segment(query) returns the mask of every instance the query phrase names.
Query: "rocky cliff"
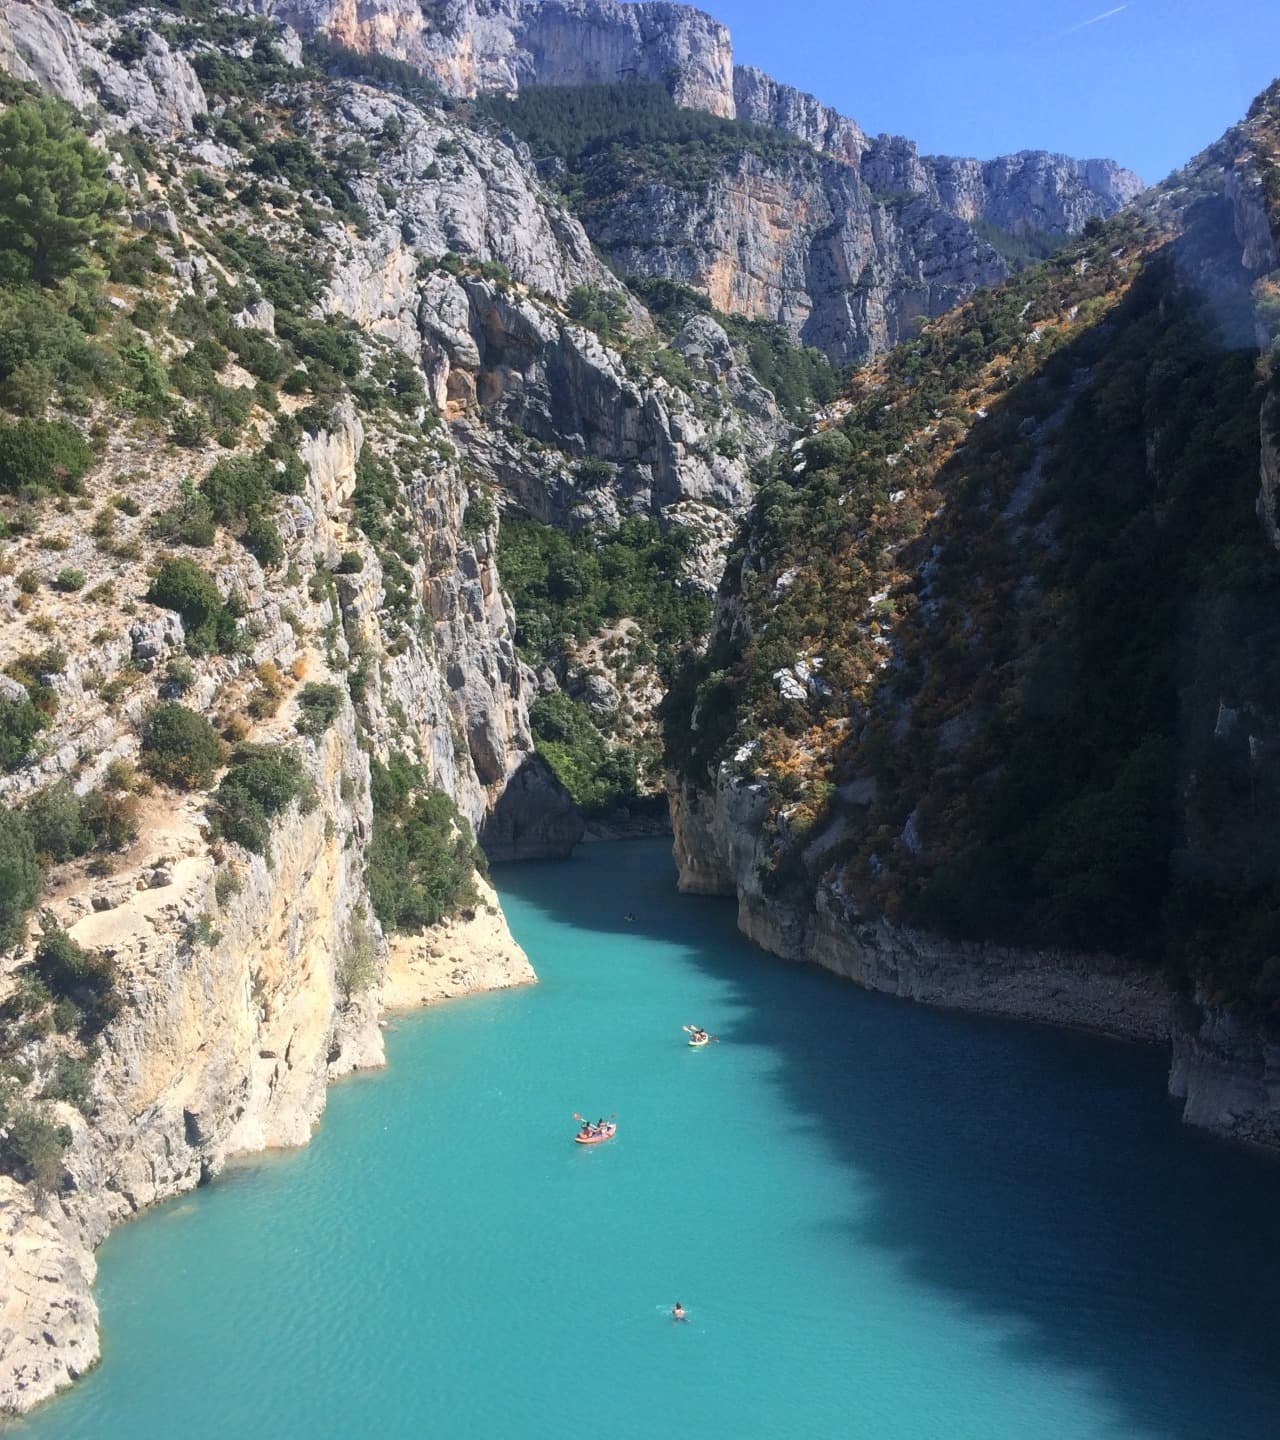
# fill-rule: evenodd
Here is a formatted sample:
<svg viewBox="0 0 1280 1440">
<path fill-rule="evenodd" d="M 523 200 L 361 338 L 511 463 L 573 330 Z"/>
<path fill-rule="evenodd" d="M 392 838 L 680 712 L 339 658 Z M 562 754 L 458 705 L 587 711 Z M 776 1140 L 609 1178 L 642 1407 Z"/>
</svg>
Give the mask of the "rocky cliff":
<svg viewBox="0 0 1280 1440">
<path fill-rule="evenodd" d="M 423 4 L 392 0 L 356 7 L 332 0 L 255 0 L 261 13 L 280 18 L 304 34 L 321 33 L 357 50 L 385 54 L 410 62 L 435 78 L 448 93 L 465 97 L 491 91 L 514 94 L 521 86 L 602 84 L 627 79 L 671 84 L 679 103 L 721 115 L 734 114 L 732 48 L 726 28 L 694 8 L 652 0 L 627 5 L 616 0 L 500 0 L 426 0 Z"/>
<path fill-rule="evenodd" d="M 676 847 L 684 889 L 737 894 L 742 930 L 777 954 L 823 964 L 868 986 L 926 1001 L 1172 1041 L 1171 1091 L 1184 1100 L 1186 1120 L 1238 1138 L 1280 1145 L 1275 1029 L 1276 979 L 1270 921 L 1280 876 L 1269 796 L 1277 782 L 1273 636 L 1277 154 L 1274 88 L 1231 133 L 1124 217 L 982 300 L 966 304 L 857 378 L 839 418 L 780 458 L 733 550 L 709 652 L 676 689 L 668 718 Z"/>
<path fill-rule="evenodd" d="M 307 2 L 259 7 L 309 34 L 321 34 L 358 50 L 395 56 L 419 66 L 453 95 L 516 94 L 536 87 L 652 86 L 668 90 L 675 104 L 743 123 L 743 144 L 706 181 L 690 184 L 646 174 L 642 184 L 608 183 L 596 164 L 581 213 L 592 238 L 622 273 L 680 281 L 703 291 L 719 309 L 783 324 L 795 340 L 817 346 L 836 362 L 860 361 L 908 336 L 918 319 L 941 314 L 975 289 L 1009 274 L 1011 252 L 1003 236 L 1040 244 L 1080 231 L 1087 219 L 1112 215 L 1141 189 L 1139 178 L 1111 162 L 1028 152 L 987 161 L 921 156 L 913 142 L 896 137 L 867 138 L 856 122 L 752 67 L 734 67 L 729 32 L 708 17 L 685 6 L 593 0 L 508 0 L 483 8 L 468 0 L 418 6 L 388 0 L 362 8 Z M 805 147 L 778 159 L 753 153 L 748 131 L 756 127 L 792 137 Z"/>
</svg>

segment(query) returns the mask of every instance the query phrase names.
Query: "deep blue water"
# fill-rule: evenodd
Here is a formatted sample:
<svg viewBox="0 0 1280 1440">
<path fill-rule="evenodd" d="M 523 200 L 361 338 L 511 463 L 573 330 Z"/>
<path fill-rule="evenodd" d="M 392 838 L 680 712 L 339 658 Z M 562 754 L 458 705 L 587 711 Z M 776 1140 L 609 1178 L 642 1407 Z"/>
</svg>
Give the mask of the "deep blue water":
<svg viewBox="0 0 1280 1440">
<path fill-rule="evenodd" d="M 1161 1056 L 1063 1033 L 926 1011 L 766 957 L 736 935 L 731 905 L 678 897 L 665 842 L 595 847 L 571 862 L 507 868 L 497 875 L 513 926 L 543 978 L 539 988 L 465 1000 L 400 1022 L 389 1038 L 389 1069 L 339 1085 L 311 1148 L 250 1163 L 113 1236 L 100 1253 L 105 1362 L 91 1378 L 17 1429 L 21 1440 L 194 1440 L 469 1437 L 479 1440 L 644 1440 L 686 1430 L 737 1440 L 1275 1440 L 1280 1433 L 1280 1165 L 1182 1129 L 1164 1093 Z M 574 1110 L 618 1114 L 619 1138 L 593 1151 L 572 1145 Z M 681 1023 L 704 1023 L 724 1041 L 701 1052 L 685 1046 Z M 693 1317 L 682 1327 L 665 1317 L 677 1297 Z"/>
</svg>

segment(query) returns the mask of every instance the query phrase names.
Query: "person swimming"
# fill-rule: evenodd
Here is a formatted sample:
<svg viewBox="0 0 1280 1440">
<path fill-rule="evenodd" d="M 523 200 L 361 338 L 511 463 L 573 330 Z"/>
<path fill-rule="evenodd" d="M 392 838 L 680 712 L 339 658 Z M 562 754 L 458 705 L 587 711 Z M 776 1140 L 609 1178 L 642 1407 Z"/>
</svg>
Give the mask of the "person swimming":
<svg viewBox="0 0 1280 1440">
<path fill-rule="evenodd" d="M 680 1322 L 687 1321 L 687 1314 L 681 1303 L 677 1299 L 670 1314 L 673 1321 Z"/>
<path fill-rule="evenodd" d="M 636 917 L 633 912 L 627 912 L 624 917 L 625 923 L 635 923 Z"/>
</svg>

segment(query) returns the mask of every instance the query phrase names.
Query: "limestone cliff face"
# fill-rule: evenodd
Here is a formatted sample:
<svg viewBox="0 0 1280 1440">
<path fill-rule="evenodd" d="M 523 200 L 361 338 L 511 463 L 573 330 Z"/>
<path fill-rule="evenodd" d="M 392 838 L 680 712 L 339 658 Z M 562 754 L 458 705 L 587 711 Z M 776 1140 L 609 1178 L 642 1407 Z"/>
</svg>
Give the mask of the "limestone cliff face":
<svg viewBox="0 0 1280 1440">
<path fill-rule="evenodd" d="M 873 143 L 856 122 L 823 104 L 815 97 L 776 80 L 757 68 L 739 65 L 734 68 L 734 93 L 736 118 L 783 131 L 794 136 L 819 151 L 839 159 L 852 166 L 857 166 Z"/>
<path fill-rule="evenodd" d="M 792 335 L 842 363 L 864 360 L 907 337 L 915 320 L 945 312 L 979 285 L 995 283 L 1007 273 L 1006 263 L 968 225 L 926 200 L 908 195 L 876 196 L 849 165 L 801 152 L 784 162 L 768 162 L 747 152 L 700 193 L 652 183 L 588 214 L 590 234 L 623 272 L 676 280 L 704 291 L 719 309 L 780 322 Z"/>
<path fill-rule="evenodd" d="M 1238 1141 L 1280 1148 L 1280 1030 L 1273 1024 L 1252 1023 L 1199 996 L 1194 1004 L 1180 1008 L 1173 1034 L 1173 1057 L 1169 1083 L 1170 1094 L 1183 1101 L 1185 1120 Z"/>
<path fill-rule="evenodd" d="M 260 11 L 281 18 L 305 34 L 320 32 L 356 50 L 389 54 L 419 66 L 452 94 L 470 96 L 489 90 L 515 94 L 524 85 L 571 85 L 613 83 L 621 78 L 672 84 L 679 103 L 729 117 L 734 114 L 732 49 L 727 29 L 702 12 L 683 5 L 656 2 L 625 4 L 612 0 L 428 0 L 380 0 L 357 6 L 345 0 L 255 0 Z"/>
<path fill-rule="evenodd" d="M 207 100 L 189 61 L 174 52 L 162 37 L 153 33 L 145 37 L 141 58 L 128 67 L 109 54 L 109 47 L 125 27 L 117 20 L 99 19 L 87 29 L 50 4 L 14 2 L 0 12 L 0 68 L 17 78 L 37 85 L 82 110 L 96 103 L 102 107 L 108 125 L 123 131 L 134 125 L 151 136 L 168 136 L 190 132 L 195 116 L 207 114 Z"/>
<path fill-rule="evenodd" d="M 869 189 L 884 194 L 907 193 L 921 197 L 966 223 L 986 221 L 1013 234 L 1033 232 L 1062 235 L 1077 233 L 1089 218 L 1110 216 L 1134 198 L 1143 188 L 1139 177 L 1110 160 L 1082 160 L 1041 151 L 1025 151 L 988 161 L 942 156 L 922 156 L 912 141 L 887 134 L 871 138 L 853 121 L 806 93 L 775 80 L 754 67 L 737 66 L 733 75 L 737 118 L 783 131 L 858 170 Z"/>
<path fill-rule="evenodd" d="M 1034 279 L 1060 287 L 1043 321 L 1027 275 L 991 298 L 1026 329 L 982 356 L 983 366 L 1022 366 L 1024 391 L 964 395 L 965 421 L 939 426 L 951 366 L 972 386 L 982 372 L 964 367 L 965 330 L 991 317 L 983 299 L 931 329 L 927 379 L 903 351 L 854 380 L 847 425 L 797 449 L 775 476 L 777 512 L 747 522 L 721 602 L 711 653 L 672 750 L 687 768 L 669 783 L 682 888 L 737 895 L 741 930 L 775 954 L 821 964 L 868 987 L 931 1003 L 1039 1019 L 1172 1044 L 1170 1087 L 1190 1122 L 1238 1139 L 1280 1145 L 1280 1092 L 1269 945 L 1245 928 L 1253 906 L 1268 906 L 1278 875 L 1272 807 L 1254 801 L 1277 783 L 1273 612 L 1277 466 L 1275 350 L 1277 278 L 1274 91 L 1229 136 L 1144 200 L 1139 218 L 1115 224 Z M 1078 614 L 1056 561 L 1097 518 L 1096 505 L 1072 505 L 1083 451 L 1121 482 L 1161 497 L 1152 530 L 1177 528 L 1176 514 L 1229 505 L 1226 533 L 1260 578 L 1224 604 L 1212 545 L 1200 560 L 1214 580 L 1199 593 L 1171 549 L 1152 573 L 1179 614 L 1222 615 L 1221 626 L 1178 628 L 1167 653 L 1179 655 L 1169 729 L 1184 736 L 1146 792 L 1179 837 L 1160 858 L 1159 904 L 1140 937 L 1112 946 L 1133 955 L 1160 948 L 1184 979 L 1177 997 L 1151 966 L 1055 949 L 962 943 L 895 920 L 907 914 L 956 935 L 1102 935 L 1085 925 L 1056 928 L 1016 908 L 1017 924 L 1001 926 L 991 915 L 1017 888 L 995 857 L 1004 838 L 984 810 L 963 868 L 947 870 L 970 803 L 1012 806 L 1021 845 L 1062 826 L 999 786 L 1048 709 L 1056 719 L 1055 754 L 1086 745 L 1062 695 L 1101 697 L 1096 639 L 1084 664 L 1057 670 L 1063 652 L 1027 642 L 1041 615 L 1046 635 Z M 1182 406 L 1130 404 L 1127 449 L 1093 445 L 1096 395 L 1115 397 L 1114 372 L 1132 356 L 1138 369 L 1197 374 L 1201 338 L 1225 377 Z M 1083 308 L 1071 285 L 1124 256 L 1137 224 L 1140 243 L 1106 292 L 1124 297 L 1092 336 L 1070 335 Z M 1194 442 L 1170 443 L 1176 422 L 1238 437 L 1203 470 L 1185 464 Z M 892 554 L 895 534 L 908 569 L 876 571 L 838 621 L 827 576 L 859 577 Z M 1033 358 L 1049 325 L 1063 326 L 1076 364 L 1050 381 Z M 1097 871 L 1130 858 L 1128 836 L 1098 841 L 1078 832 L 1072 845 Z M 908 407 L 919 383 L 936 386 L 919 422 L 880 439 L 880 417 Z M 911 489 L 920 449 L 942 440 L 936 451 L 935 492 Z M 739 698 L 735 724 L 730 699 L 737 676 L 770 686 L 779 703 Z M 1071 880 L 1039 878 L 1039 849 L 1019 879 L 1061 901 Z M 1010 580 L 1008 611 L 988 606 L 991 575 L 1003 563 Z M 1091 585 L 1106 571 L 1106 540 L 1090 532 Z M 1124 634 L 1159 635 L 1161 617 L 1126 615 Z M 877 489 L 882 497 L 846 529 L 838 513 Z M 854 666 L 836 688 L 832 655 L 867 663 L 865 689 Z M 1223 887 L 1229 924 L 1202 900 L 1205 883 Z M 1021 456 L 1001 489 L 990 478 L 1013 450 Z M 1000 668 L 1028 679 L 1003 692 L 990 678 Z M 1116 888 L 1126 904 L 1142 890 L 1126 876 Z M 825 451 L 824 469 L 810 489 L 806 467 Z M 818 514 L 835 499 L 825 545 Z M 1118 800 L 1103 795 L 1097 813 L 1113 818 Z M 1269 543 L 1253 530 L 1254 499 Z M 989 543 L 979 578 L 972 556 Z M 1204 798 L 1224 773 L 1233 785 Z M 1135 722 L 1118 706 L 1112 727 Z M 951 671 L 943 653 L 965 658 Z"/>
</svg>

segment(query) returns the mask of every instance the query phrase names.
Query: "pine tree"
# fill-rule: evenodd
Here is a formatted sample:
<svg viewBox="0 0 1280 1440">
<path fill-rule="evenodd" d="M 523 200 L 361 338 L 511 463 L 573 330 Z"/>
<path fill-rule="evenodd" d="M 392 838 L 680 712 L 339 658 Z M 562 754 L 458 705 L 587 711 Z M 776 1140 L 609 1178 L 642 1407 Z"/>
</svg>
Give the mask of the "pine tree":
<svg viewBox="0 0 1280 1440">
<path fill-rule="evenodd" d="M 0 280 L 19 281 L 31 279 L 47 286 L 71 274 L 86 264 L 87 250 L 119 203 L 118 193 L 107 180 L 107 158 L 76 129 L 67 107 L 47 97 L 12 105 L 0 115 Z"/>
</svg>

